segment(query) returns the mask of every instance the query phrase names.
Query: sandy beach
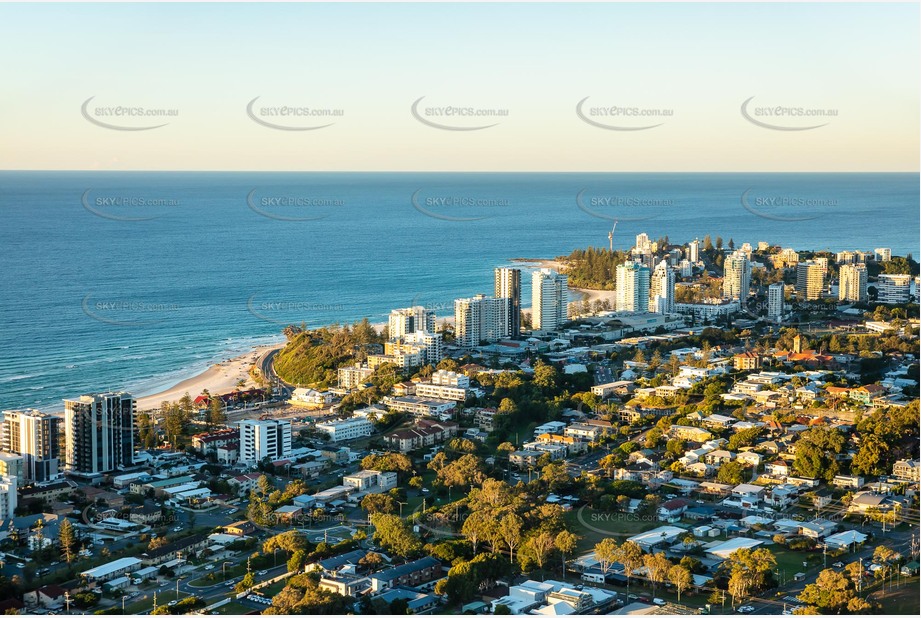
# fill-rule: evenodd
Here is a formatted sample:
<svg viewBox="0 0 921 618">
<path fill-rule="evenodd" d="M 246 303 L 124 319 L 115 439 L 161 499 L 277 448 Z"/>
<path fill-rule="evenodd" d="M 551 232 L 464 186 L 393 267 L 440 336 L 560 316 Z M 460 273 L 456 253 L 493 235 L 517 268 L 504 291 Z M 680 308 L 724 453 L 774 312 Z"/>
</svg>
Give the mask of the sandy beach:
<svg viewBox="0 0 921 618">
<path fill-rule="evenodd" d="M 187 392 L 195 399 L 205 389 L 212 393 L 222 394 L 232 391 L 236 386 L 239 380 L 245 380 L 245 389 L 258 386 L 249 375 L 250 368 L 265 354 L 274 349 L 281 349 L 281 345 L 259 346 L 242 355 L 222 361 L 213 365 L 203 372 L 197 375 L 184 380 L 166 390 L 150 395 L 138 397 L 138 410 L 158 409 L 163 401 L 175 401 L 179 399 Z"/>
</svg>

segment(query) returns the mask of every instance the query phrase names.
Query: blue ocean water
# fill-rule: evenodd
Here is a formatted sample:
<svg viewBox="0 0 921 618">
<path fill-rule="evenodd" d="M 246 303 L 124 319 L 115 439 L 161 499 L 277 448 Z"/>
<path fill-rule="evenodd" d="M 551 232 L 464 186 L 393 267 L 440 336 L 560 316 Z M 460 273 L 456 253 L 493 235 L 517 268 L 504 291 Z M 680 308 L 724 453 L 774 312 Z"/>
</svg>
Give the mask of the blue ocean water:
<svg viewBox="0 0 921 618">
<path fill-rule="evenodd" d="M 128 388 L 138 394 L 154 393 L 218 359 L 230 357 L 260 343 L 279 341 L 283 324 L 304 322 L 311 326 L 368 318 L 383 322 L 389 309 L 418 303 L 434 307 L 440 316 L 453 315 L 453 298 L 492 291 L 492 269 L 520 257 L 555 257 L 586 246 L 608 246 L 607 234 L 616 218 L 615 247 L 629 248 L 639 232 L 681 243 L 707 234 L 740 243 L 764 241 L 798 249 L 892 249 L 895 255 L 918 254 L 919 207 L 917 174 L 516 174 L 0 172 L 0 324 L 0 410 L 26 406 L 60 410 L 61 398 L 100 389 Z M 529 277 L 523 277 L 525 306 L 529 305 Z"/>
</svg>

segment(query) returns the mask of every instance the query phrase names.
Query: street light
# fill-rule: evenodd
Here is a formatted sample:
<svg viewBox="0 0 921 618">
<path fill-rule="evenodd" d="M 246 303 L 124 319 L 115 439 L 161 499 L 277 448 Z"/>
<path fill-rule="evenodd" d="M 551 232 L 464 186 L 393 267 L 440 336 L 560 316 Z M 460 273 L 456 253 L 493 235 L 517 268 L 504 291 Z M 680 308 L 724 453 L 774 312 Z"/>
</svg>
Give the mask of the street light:
<svg viewBox="0 0 921 618">
<path fill-rule="evenodd" d="M 226 583 L 226 564 L 230 564 L 233 565 L 234 563 L 230 561 L 224 561 L 222 564 L 222 573 L 223 579 Z"/>
<path fill-rule="evenodd" d="M 127 597 L 127 595 L 122 595 L 121 599 L 122 603 L 122 614 L 125 614 L 125 601 Z"/>
<path fill-rule="evenodd" d="M 182 578 L 177 578 L 176 583 L 176 599 L 178 603 L 179 597 L 179 585 L 182 580 Z"/>
<path fill-rule="evenodd" d="M 277 551 L 281 548 L 276 547 L 273 551 L 273 561 L 274 567 L 277 567 Z"/>
</svg>

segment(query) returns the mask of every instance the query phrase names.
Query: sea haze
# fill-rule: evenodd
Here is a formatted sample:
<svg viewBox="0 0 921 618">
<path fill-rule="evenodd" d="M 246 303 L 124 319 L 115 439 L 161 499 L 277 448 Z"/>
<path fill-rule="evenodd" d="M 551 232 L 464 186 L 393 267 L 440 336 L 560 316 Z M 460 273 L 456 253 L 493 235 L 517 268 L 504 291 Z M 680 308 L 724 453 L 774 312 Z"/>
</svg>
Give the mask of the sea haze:
<svg viewBox="0 0 921 618">
<path fill-rule="evenodd" d="M 216 361 L 245 351 L 257 344 L 278 341 L 284 324 L 305 322 L 309 326 L 367 318 L 380 323 L 391 308 L 419 304 L 433 306 L 440 317 L 453 315 L 453 298 L 492 291 L 492 269 L 520 257 L 553 257 L 592 245 L 605 248 L 615 218 L 614 247 L 629 248 L 640 231 L 678 244 L 707 234 L 737 243 L 765 241 L 798 249 L 864 250 L 891 246 L 894 255 L 918 254 L 918 174 L 464 174 L 0 172 L 0 267 L 2 336 L 0 340 L 0 409 L 27 407 L 62 409 L 61 398 L 106 389 L 129 389 L 139 394 L 154 392 Z M 523 277 L 525 306 L 529 305 L 530 277 Z"/>
</svg>

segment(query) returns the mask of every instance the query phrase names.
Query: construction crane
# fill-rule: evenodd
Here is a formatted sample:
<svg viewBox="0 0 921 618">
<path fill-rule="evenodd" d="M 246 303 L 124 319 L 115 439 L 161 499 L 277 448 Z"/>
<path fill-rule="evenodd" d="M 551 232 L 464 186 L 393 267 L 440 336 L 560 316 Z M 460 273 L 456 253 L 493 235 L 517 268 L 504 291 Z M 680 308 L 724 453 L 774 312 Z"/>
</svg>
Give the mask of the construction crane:
<svg viewBox="0 0 921 618">
<path fill-rule="evenodd" d="M 615 229 L 616 229 L 617 221 L 614 221 L 611 231 L 608 233 L 609 245 L 609 249 L 612 253 L 613 251 L 613 237 Z"/>
</svg>

